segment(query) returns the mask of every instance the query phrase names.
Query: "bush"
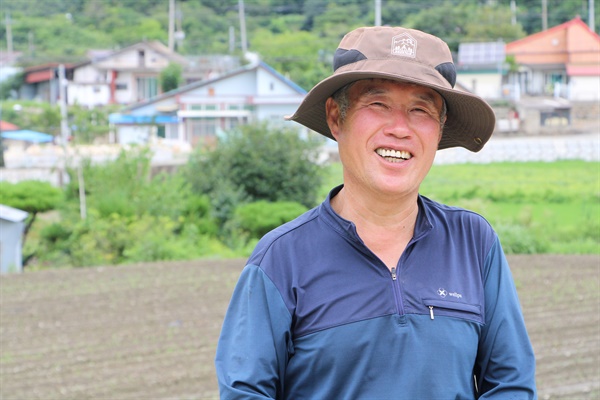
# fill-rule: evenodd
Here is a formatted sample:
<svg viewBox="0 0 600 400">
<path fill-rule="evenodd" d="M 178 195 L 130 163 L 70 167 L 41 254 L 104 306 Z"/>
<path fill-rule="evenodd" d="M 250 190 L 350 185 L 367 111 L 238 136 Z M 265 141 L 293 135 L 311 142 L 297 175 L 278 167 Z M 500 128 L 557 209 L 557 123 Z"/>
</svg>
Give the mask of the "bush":
<svg viewBox="0 0 600 400">
<path fill-rule="evenodd" d="M 52 186 L 49 182 L 30 180 L 20 182 L 15 184 L 4 181 L 0 181 L 0 186 L 1 200 L 2 204 L 15 208 L 23 210 L 33 214 L 40 212 L 48 211 L 56 208 L 63 199 L 63 195 L 61 190 Z"/>
<path fill-rule="evenodd" d="M 321 186 L 321 168 L 316 162 L 318 145 L 322 142 L 315 140 L 305 140 L 300 138 L 297 131 L 290 129 L 275 129 L 264 123 L 260 124 L 242 126 L 237 130 L 227 132 L 213 151 L 199 151 L 191 157 L 187 169 L 187 175 L 194 192 L 209 196 L 216 217 L 222 226 L 232 215 L 234 209 L 240 204 L 263 200 L 270 202 L 293 201 L 308 207 L 314 206 Z"/>
<path fill-rule="evenodd" d="M 294 202 L 278 202 L 272 203 L 265 201 L 259 201 L 239 206 L 235 212 L 235 217 L 238 222 L 240 229 L 248 233 L 254 238 L 259 238 L 284 223 L 290 221 L 308 210 L 301 204 Z"/>
<path fill-rule="evenodd" d="M 536 254 L 545 253 L 548 251 L 549 245 L 538 237 L 529 229 L 521 225 L 509 223 L 501 223 L 494 226 L 502 244 L 505 254 Z"/>
</svg>

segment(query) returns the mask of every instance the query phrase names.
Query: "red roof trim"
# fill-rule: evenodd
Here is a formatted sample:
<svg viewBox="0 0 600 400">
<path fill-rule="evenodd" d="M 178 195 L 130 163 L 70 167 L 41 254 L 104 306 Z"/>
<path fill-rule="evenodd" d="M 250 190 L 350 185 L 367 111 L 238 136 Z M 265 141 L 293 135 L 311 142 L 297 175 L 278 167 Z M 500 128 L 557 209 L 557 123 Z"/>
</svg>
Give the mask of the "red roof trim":
<svg viewBox="0 0 600 400">
<path fill-rule="evenodd" d="M 9 122 L 0 120 L 0 131 L 6 132 L 4 131 L 10 131 L 19 130 L 19 127 Z"/>
<path fill-rule="evenodd" d="M 555 32 L 568 29 L 573 26 L 578 25 L 583 27 L 600 42 L 600 36 L 594 32 L 583 22 L 579 16 L 571 20 L 543 31 L 532 34 L 524 38 L 511 42 L 506 45 L 506 51 L 508 52 L 512 47 L 523 44 Z"/>
<path fill-rule="evenodd" d="M 567 76 L 600 76 L 600 65 L 592 66 L 585 66 L 567 65 Z"/>
</svg>

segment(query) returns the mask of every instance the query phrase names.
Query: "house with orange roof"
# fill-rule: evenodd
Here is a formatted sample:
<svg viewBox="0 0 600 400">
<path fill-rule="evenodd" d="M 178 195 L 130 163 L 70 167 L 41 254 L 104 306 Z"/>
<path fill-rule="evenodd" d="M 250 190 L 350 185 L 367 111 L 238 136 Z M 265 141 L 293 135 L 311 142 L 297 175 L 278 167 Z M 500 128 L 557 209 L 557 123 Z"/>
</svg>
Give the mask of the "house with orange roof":
<svg viewBox="0 0 600 400">
<path fill-rule="evenodd" d="M 519 67 L 518 75 L 513 77 L 520 85 L 521 91 L 524 95 L 539 96 L 552 96 L 556 98 L 562 98 L 576 102 L 581 101 L 587 102 L 600 100 L 600 36 L 590 29 L 580 18 L 576 18 L 541 32 L 536 33 L 519 40 L 506 44 L 506 56 L 513 56 Z"/>
</svg>

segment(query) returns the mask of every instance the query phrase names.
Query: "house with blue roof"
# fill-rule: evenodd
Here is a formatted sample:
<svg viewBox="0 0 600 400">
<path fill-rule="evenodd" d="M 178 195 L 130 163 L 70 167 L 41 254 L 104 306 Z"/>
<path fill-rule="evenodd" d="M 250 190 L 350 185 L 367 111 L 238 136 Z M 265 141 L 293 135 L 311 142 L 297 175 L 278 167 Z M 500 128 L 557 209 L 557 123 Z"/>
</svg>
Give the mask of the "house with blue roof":
<svg viewBox="0 0 600 400">
<path fill-rule="evenodd" d="M 122 144 L 145 143 L 161 138 L 189 143 L 192 147 L 213 145 L 220 134 L 239 125 L 260 121 L 267 121 L 271 123 L 284 123 L 284 117 L 293 114 L 306 95 L 306 91 L 262 61 L 256 61 L 250 64 L 213 78 L 195 82 L 126 107 L 119 113 L 111 114 L 109 119 L 116 141 Z M 289 126 L 296 123 L 286 122 Z"/>
</svg>

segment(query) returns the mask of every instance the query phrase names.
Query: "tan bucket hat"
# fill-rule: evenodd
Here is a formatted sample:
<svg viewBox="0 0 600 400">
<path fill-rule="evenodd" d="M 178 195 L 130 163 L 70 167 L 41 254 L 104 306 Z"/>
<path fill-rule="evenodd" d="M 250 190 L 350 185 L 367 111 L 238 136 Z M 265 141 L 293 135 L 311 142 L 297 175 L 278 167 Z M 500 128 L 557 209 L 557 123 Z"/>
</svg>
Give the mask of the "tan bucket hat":
<svg viewBox="0 0 600 400">
<path fill-rule="evenodd" d="M 495 115 L 490 106 L 478 96 L 454 89 L 456 78 L 456 72 L 450 51 L 446 43 L 439 38 L 421 31 L 399 27 L 363 27 L 352 31 L 343 38 L 334 56 L 334 74 L 318 83 L 306 96 L 294 115 L 286 119 L 295 121 L 329 138 L 333 138 L 326 121 L 325 102 L 333 93 L 347 84 L 361 79 L 376 78 L 419 84 L 435 90 L 445 99 L 447 107 L 447 118 L 438 149 L 460 146 L 474 152 L 481 150 L 492 134 L 495 126 Z"/>
</svg>

